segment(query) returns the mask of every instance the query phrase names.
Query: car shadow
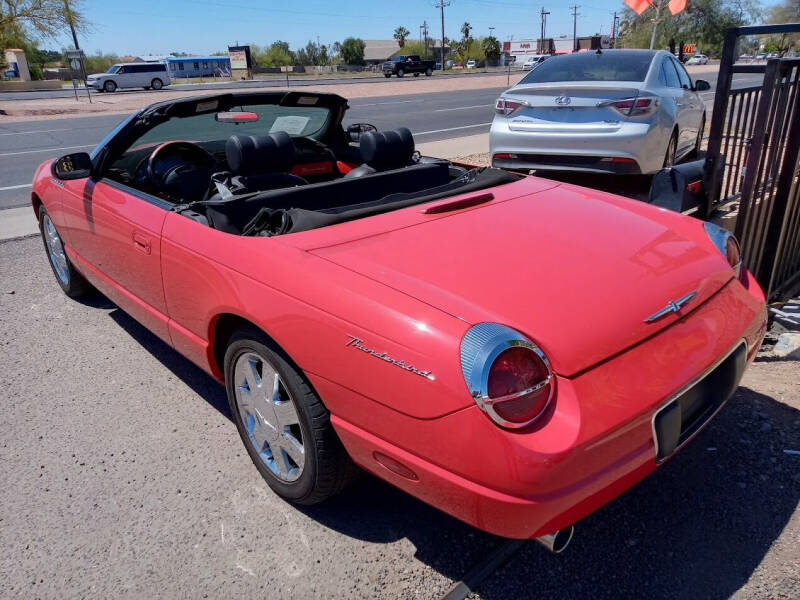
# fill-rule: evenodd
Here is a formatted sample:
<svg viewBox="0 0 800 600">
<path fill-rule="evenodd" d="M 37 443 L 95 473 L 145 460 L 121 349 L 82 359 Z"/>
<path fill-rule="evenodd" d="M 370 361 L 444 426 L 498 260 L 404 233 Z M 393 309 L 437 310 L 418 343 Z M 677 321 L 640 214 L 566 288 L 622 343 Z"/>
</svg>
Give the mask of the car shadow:
<svg viewBox="0 0 800 600">
<path fill-rule="evenodd" d="M 526 543 L 505 566 L 492 573 L 476 590 L 483 599 L 559 597 L 566 598 L 728 598 L 747 582 L 793 514 L 800 499 L 800 478 L 797 474 L 797 457 L 784 453 L 783 449 L 800 449 L 800 412 L 766 395 L 742 386 L 717 418 L 690 445 L 638 486 L 576 525 L 574 541 L 564 553 L 554 556 L 533 541 Z M 415 559 L 456 582 L 505 540 L 473 528 L 417 500 L 386 483 L 364 474 L 337 496 L 318 506 L 295 508 L 333 531 L 370 543 L 390 543 L 406 538 L 416 547 Z M 224 388 L 118 308 L 108 313 L 128 334 L 219 412 L 230 418 Z M 419 590 L 420 597 L 431 597 L 425 590 Z"/>
</svg>

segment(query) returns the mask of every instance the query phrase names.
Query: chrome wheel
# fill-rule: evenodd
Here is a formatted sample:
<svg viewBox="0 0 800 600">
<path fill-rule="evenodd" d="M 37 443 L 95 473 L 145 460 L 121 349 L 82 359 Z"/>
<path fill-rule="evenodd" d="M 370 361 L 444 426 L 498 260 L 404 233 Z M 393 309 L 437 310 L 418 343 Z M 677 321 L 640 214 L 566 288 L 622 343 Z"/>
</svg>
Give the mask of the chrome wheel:
<svg viewBox="0 0 800 600">
<path fill-rule="evenodd" d="M 68 286 L 70 278 L 69 267 L 61 239 L 50 218 L 49 215 L 45 214 L 42 221 L 43 230 L 45 242 L 50 260 L 57 277 L 64 286 Z"/>
<path fill-rule="evenodd" d="M 302 475 L 305 463 L 305 449 L 297 411 L 294 401 L 274 367 L 257 353 L 247 352 L 237 358 L 234 367 L 234 389 L 237 408 L 249 442 L 262 461 L 279 480 L 286 482 L 294 482 Z"/>
</svg>

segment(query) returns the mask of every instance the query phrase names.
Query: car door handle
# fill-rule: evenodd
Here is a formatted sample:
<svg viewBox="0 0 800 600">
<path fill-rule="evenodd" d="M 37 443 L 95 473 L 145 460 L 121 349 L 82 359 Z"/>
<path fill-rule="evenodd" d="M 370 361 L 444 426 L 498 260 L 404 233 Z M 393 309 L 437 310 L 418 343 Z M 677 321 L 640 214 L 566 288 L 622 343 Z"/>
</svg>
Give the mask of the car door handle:
<svg viewBox="0 0 800 600">
<path fill-rule="evenodd" d="M 148 237 L 138 232 L 134 232 L 132 237 L 134 245 L 136 249 L 144 253 L 149 255 L 151 252 L 151 239 Z"/>
</svg>

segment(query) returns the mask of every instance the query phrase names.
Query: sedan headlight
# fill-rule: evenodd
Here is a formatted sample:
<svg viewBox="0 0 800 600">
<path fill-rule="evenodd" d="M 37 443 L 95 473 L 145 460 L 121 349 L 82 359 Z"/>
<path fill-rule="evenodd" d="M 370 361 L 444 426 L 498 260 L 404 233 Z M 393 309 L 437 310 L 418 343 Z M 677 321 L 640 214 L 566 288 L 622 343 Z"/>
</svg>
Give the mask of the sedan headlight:
<svg viewBox="0 0 800 600">
<path fill-rule="evenodd" d="M 461 343 L 461 367 L 469 391 L 478 406 L 498 425 L 514 429 L 524 427 L 535 421 L 547 408 L 553 393 L 554 381 L 549 361 L 541 349 L 524 335 L 506 326 L 493 323 L 483 323 L 474 326 L 468 331 Z"/>
<path fill-rule="evenodd" d="M 732 233 L 710 222 L 705 222 L 704 227 L 707 235 L 712 242 L 726 259 L 734 271 L 737 277 L 741 277 L 741 249 L 738 241 Z"/>
</svg>

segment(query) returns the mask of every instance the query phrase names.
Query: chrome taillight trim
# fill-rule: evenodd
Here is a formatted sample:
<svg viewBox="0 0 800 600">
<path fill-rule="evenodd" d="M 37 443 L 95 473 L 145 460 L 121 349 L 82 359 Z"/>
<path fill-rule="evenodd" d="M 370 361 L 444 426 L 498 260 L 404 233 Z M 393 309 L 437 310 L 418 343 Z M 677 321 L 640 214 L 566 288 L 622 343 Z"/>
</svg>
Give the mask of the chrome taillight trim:
<svg viewBox="0 0 800 600">
<path fill-rule="evenodd" d="M 460 360 L 463 375 L 471 396 L 479 407 L 497 424 L 508 429 L 517 429 L 528 426 L 547 410 L 553 395 L 553 386 L 551 385 L 547 400 L 541 412 L 528 421 L 520 423 L 509 422 L 496 412 L 494 405 L 506 401 L 537 391 L 552 383 L 553 375 L 549 360 L 542 350 L 523 334 L 509 327 L 495 323 L 481 323 L 469 328 L 461 343 Z M 537 354 L 547 368 L 547 377 L 531 388 L 499 398 L 490 398 L 488 392 L 488 377 L 492 364 L 502 352 L 513 347 L 524 347 Z"/>
<path fill-rule="evenodd" d="M 709 238 L 723 256 L 727 259 L 727 240 L 732 237 L 739 250 L 740 261 L 735 265 L 730 265 L 737 277 L 740 277 L 742 264 L 741 259 L 741 246 L 735 236 L 729 231 L 710 222 L 704 222 L 704 229 Z"/>
</svg>

